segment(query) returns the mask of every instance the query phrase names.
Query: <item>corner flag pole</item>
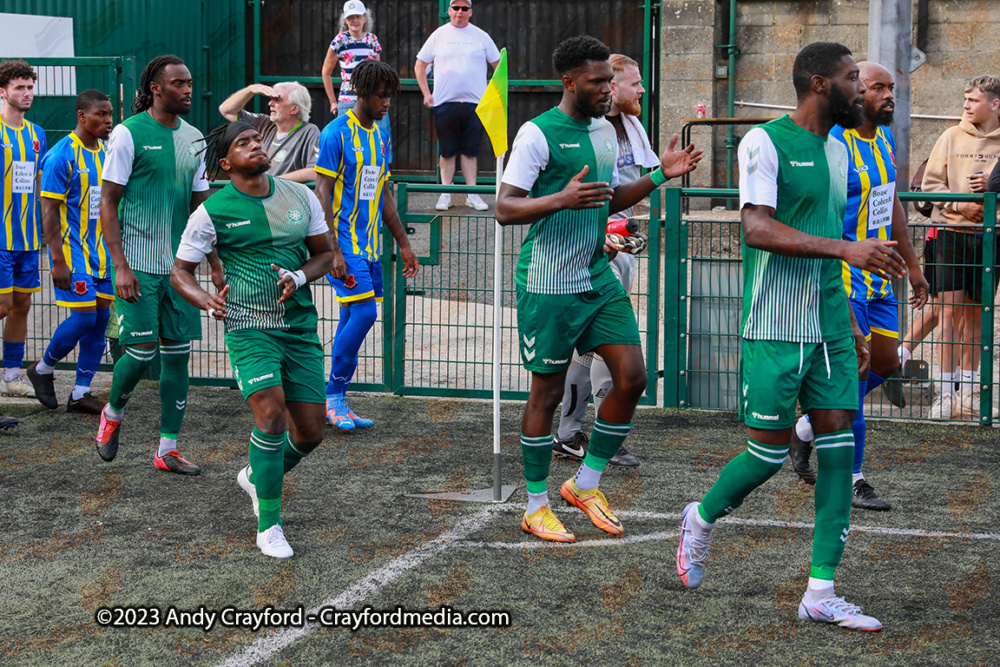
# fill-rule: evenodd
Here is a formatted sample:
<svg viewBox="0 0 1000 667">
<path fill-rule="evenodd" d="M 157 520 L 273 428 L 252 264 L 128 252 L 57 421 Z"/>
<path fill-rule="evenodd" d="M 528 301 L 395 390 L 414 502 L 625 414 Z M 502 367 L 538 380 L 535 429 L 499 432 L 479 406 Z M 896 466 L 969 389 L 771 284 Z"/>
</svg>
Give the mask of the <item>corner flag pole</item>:
<svg viewBox="0 0 1000 667">
<path fill-rule="evenodd" d="M 495 502 L 502 502 L 501 473 L 500 431 L 501 357 L 501 306 L 502 302 L 501 285 L 503 238 L 503 228 L 495 219 L 494 270 L 494 284 L 493 293 L 494 303 L 493 336 L 493 438 L 494 464 L 494 491 L 493 498 Z M 496 195 L 498 200 L 502 178 L 505 152 L 497 157 Z"/>
</svg>

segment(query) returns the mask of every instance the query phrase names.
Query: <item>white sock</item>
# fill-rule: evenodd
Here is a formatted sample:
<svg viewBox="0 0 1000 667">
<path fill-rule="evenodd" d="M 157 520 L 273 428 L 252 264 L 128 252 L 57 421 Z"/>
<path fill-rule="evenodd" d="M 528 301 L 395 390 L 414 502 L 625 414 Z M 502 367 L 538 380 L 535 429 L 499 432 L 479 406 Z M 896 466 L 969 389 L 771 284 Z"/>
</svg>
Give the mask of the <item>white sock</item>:
<svg viewBox="0 0 1000 667">
<path fill-rule="evenodd" d="M 973 377 L 974 373 L 973 371 L 965 371 L 963 370 L 961 374 L 960 392 L 968 392 L 974 390 L 974 381 Z"/>
<path fill-rule="evenodd" d="M 798 421 L 795 426 L 796 433 L 802 442 L 810 442 L 815 439 L 812 427 L 807 415 L 803 415 Z"/>
<path fill-rule="evenodd" d="M 123 414 L 123 410 L 119 411 L 113 410 L 109 403 L 104 406 L 104 414 L 106 418 L 112 421 L 121 421 Z"/>
<path fill-rule="evenodd" d="M 158 449 L 157 455 L 161 457 L 176 449 L 176 439 L 161 437 Z"/>
<path fill-rule="evenodd" d="M 90 387 L 77 384 L 74 387 L 72 394 L 72 399 L 77 401 L 83 398 L 86 393 L 90 392 Z"/>
<path fill-rule="evenodd" d="M 954 373 L 946 372 L 941 373 L 940 393 L 943 395 L 954 395 Z"/>
<path fill-rule="evenodd" d="M 594 469 L 583 463 L 582 463 L 574 478 L 574 483 L 579 490 L 584 491 L 589 491 L 597 488 L 599 484 L 602 472 Z"/>
<path fill-rule="evenodd" d="M 908 362 L 911 357 L 911 351 L 900 344 L 897 351 L 900 361 L 903 366 Z"/>
<path fill-rule="evenodd" d="M 808 585 L 803 600 L 806 605 L 814 605 L 826 598 L 834 596 L 834 585 L 833 581 L 820 579 L 809 577 Z"/>
<path fill-rule="evenodd" d="M 44 359 L 40 359 L 36 364 L 35 369 L 38 374 L 43 375 L 48 375 L 53 374 L 55 367 L 49 365 L 44 362 Z"/>
<path fill-rule="evenodd" d="M 537 511 L 542 507 L 548 504 L 548 497 L 547 492 L 536 494 L 528 493 L 528 513 L 531 514 Z"/>
<path fill-rule="evenodd" d="M 4 368 L 4 381 L 9 382 L 14 380 L 19 377 L 20 368 Z"/>
<path fill-rule="evenodd" d="M 706 522 L 701 516 L 697 506 L 689 513 L 690 523 L 695 533 L 700 537 L 702 537 L 714 528 L 717 522 Z"/>
<path fill-rule="evenodd" d="M 854 473 L 853 475 L 852 484 L 856 484 L 859 481 L 864 479 L 863 473 Z"/>
</svg>

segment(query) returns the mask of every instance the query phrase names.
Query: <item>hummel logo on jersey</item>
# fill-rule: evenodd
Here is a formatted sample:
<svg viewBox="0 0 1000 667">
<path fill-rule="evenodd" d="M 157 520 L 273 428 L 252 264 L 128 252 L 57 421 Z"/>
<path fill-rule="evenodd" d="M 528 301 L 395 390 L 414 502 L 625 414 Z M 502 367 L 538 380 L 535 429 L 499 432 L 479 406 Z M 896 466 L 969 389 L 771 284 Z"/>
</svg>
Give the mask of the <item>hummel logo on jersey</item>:
<svg viewBox="0 0 1000 667">
<path fill-rule="evenodd" d="M 239 222 L 231 223 L 226 223 L 226 227 L 230 229 L 247 225 L 251 224 L 251 220 L 247 220 Z"/>
<path fill-rule="evenodd" d="M 568 144 L 564 143 L 560 143 L 559 146 L 564 149 L 569 148 L 578 148 L 580 147 L 580 143 Z"/>
<path fill-rule="evenodd" d="M 162 146 L 143 145 L 142 148 L 145 150 L 162 150 Z"/>
<path fill-rule="evenodd" d="M 815 166 L 815 162 L 813 161 L 806 162 L 802 162 L 791 160 L 790 165 L 794 167 L 810 167 Z"/>
<path fill-rule="evenodd" d="M 567 363 L 569 359 L 555 359 L 542 358 L 543 363 L 550 365 L 555 365 Z"/>
<path fill-rule="evenodd" d="M 154 331 L 150 330 L 149 331 L 137 332 L 130 332 L 130 336 L 134 337 L 139 336 L 145 336 L 152 335 Z"/>
<path fill-rule="evenodd" d="M 526 335 L 523 335 L 523 339 L 525 344 L 527 347 L 532 347 L 534 344 L 536 339 L 537 338 L 533 337 L 529 339 Z"/>
<path fill-rule="evenodd" d="M 525 348 L 523 351 L 526 360 L 531 362 L 536 355 L 536 351 Z"/>
<path fill-rule="evenodd" d="M 763 415 L 754 411 L 752 414 L 755 419 L 763 420 L 768 421 L 777 421 L 781 418 L 777 415 Z"/>
<path fill-rule="evenodd" d="M 275 377 L 273 372 L 248 380 L 248 384 L 252 385 L 261 381 Z"/>
</svg>

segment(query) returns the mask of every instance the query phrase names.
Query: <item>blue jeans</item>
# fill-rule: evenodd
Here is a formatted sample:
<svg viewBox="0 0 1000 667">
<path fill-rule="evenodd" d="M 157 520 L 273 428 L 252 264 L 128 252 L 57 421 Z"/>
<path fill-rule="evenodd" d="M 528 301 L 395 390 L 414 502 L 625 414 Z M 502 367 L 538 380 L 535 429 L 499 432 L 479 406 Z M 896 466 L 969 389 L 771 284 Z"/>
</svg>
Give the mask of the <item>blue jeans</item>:
<svg viewBox="0 0 1000 667">
<path fill-rule="evenodd" d="M 376 122 L 386 142 L 386 163 L 392 164 L 392 154 L 391 128 L 388 112 L 381 120 Z M 341 116 L 354 107 L 354 102 L 338 102 L 336 115 Z"/>
</svg>

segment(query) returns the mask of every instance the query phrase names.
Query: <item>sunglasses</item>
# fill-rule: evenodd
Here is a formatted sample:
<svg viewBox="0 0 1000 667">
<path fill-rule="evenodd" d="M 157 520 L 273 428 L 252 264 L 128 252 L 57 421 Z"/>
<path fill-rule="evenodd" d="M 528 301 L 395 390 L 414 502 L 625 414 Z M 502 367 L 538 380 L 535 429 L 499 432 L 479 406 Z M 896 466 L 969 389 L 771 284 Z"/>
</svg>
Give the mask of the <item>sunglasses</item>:
<svg viewBox="0 0 1000 667">
<path fill-rule="evenodd" d="M 470 11 L 472 7 L 468 6 L 451 6 L 450 9 L 457 12 L 461 12 Z"/>
</svg>

